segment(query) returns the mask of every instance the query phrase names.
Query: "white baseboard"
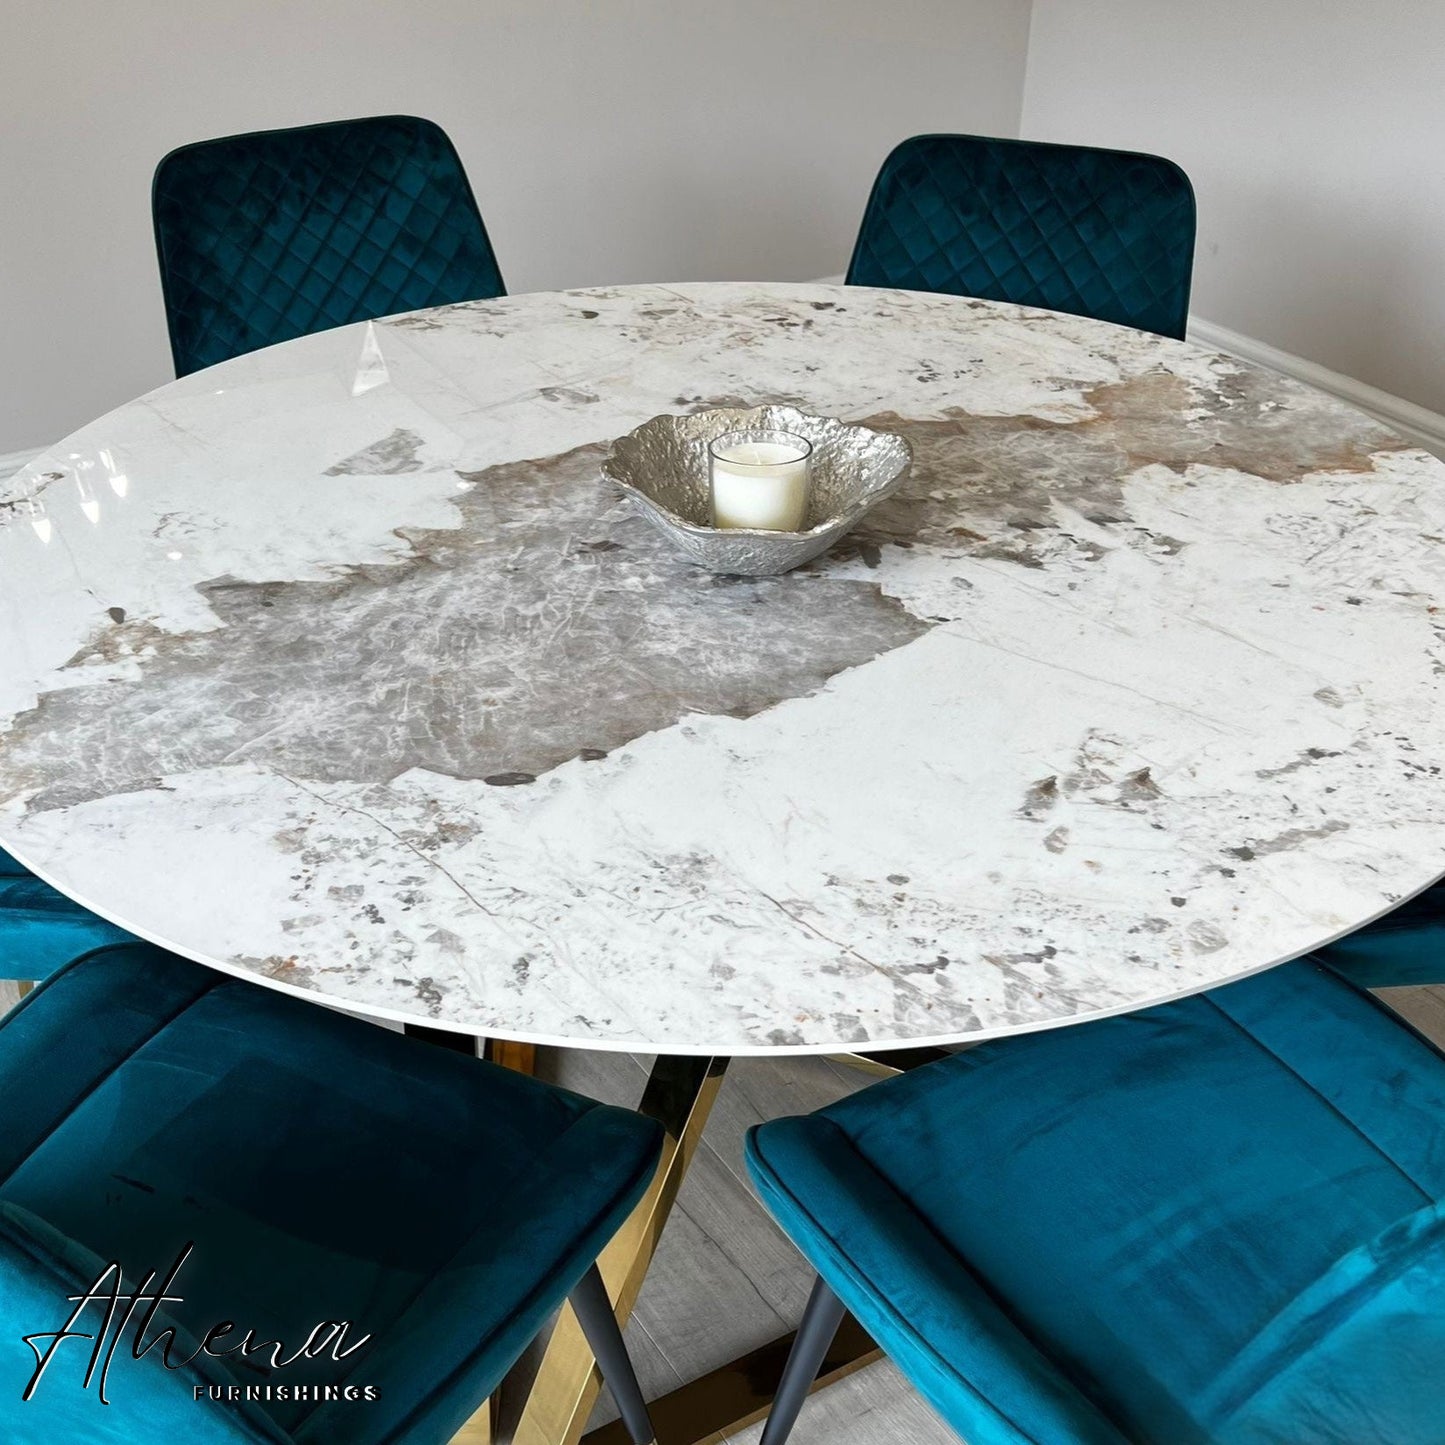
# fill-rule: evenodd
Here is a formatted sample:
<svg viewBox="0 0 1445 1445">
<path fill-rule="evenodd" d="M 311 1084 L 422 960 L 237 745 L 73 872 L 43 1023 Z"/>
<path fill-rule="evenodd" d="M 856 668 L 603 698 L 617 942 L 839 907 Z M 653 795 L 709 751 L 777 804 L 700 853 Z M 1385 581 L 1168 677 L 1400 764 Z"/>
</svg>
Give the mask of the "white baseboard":
<svg viewBox="0 0 1445 1445">
<path fill-rule="evenodd" d="M 1189 317 L 1188 340 L 1210 349 L 1226 352 L 1291 377 L 1337 397 L 1381 421 L 1413 443 L 1445 457 L 1445 416 L 1304 358 L 1196 316 Z"/>
</svg>

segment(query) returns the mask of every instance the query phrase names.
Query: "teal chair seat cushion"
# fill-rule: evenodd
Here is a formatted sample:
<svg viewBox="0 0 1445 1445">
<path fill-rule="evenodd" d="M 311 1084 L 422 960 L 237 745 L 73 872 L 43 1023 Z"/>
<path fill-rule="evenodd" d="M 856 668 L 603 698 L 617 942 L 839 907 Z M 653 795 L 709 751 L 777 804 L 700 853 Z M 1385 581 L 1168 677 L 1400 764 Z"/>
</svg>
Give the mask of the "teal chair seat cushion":
<svg viewBox="0 0 1445 1445">
<path fill-rule="evenodd" d="M 970 1445 L 1151 1442 L 1155 1445 L 1441 1445 L 1445 1440 L 1445 1229 L 1445 1058 L 1379 1005 L 1313 962 L 1306 961 L 1191 999 L 1135 1015 L 979 1047 L 863 1092 L 811 1117 L 764 1124 L 750 1138 L 749 1161 L 768 1205 L 848 1306 Z"/>
<path fill-rule="evenodd" d="M 225 1361 L 243 1383 L 372 1385 L 375 1401 L 313 1403 L 272 1399 L 261 1406 L 273 1431 L 299 1445 L 446 1441 L 501 1378 L 641 1195 L 658 1156 L 658 1131 L 652 1121 L 133 944 L 100 951 L 53 976 L 0 1025 L 0 1096 L 7 1112 L 0 1138 L 0 1202 L 27 1212 L 83 1252 L 121 1262 L 129 1278 L 169 1267 L 187 1241 L 194 1244 L 171 1315 L 197 1339 L 221 1319 L 298 1349 L 321 1320 L 351 1321 L 350 1343 L 369 1333 L 372 1341 L 340 1364 L 328 1356 L 271 1371 L 260 1356 Z M 182 1439 L 209 1408 L 178 1388 L 166 1409 L 148 1400 L 125 1360 L 112 1370 L 109 1415 L 152 1430 L 126 1439 Z M 0 1296 L 0 1349 L 6 1382 L 31 1358 L 19 1335 L 49 1325 L 14 1316 Z M 27 1445 L 58 1440 L 32 1401 Z M 74 1355 L 47 1400 L 80 1387 Z"/>
<path fill-rule="evenodd" d="M 237 1383 L 222 1364 L 205 1355 L 176 1372 L 168 1371 L 155 1350 L 136 1362 L 124 1361 L 128 1409 L 106 1410 L 75 1384 L 59 1354 L 35 1387 L 35 1404 L 23 1400 L 39 1362 L 29 1349 L 5 1349 L 0 1356 L 0 1415 L 7 1423 L 6 1441 L 22 1445 L 43 1440 L 48 1445 L 136 1445 L 143 1437 L 135 1429 L 141 1411 L 155 1421 L 157 1431 L 184 1426 L 186 1445 L 284 1445 L 285 1439 L 256 1407 L 240 1399 L 233 1410 L 192 1408 L 183 1419 L 174 1405 L 179 1390 Z M 27 1334 L 60 1329 L 67 1310 L 66 1297 L 83 1294 L 103 1272 L 106 1263 L 15 1206 L 0 1203 L 0 1296 L 6 1321 L 28 1322 Z M 190 1354 L 197 1342 L 187 1339 L 185 1353 Z M 162 1311 L 157 1323 L 171 1323 Z M 43 1353 L 48 1342 L 36 1341 Z"/>
<path fill-rule="evenodd" d="M 942 134 L 916 136 L 902 142 L 885 160 L 869 198 L 846 280 L 851 284 L 945 292 L 1060 310 L 1184 338 L 1187 321 L 1196 220 L 1193 187 L 1180 167 L 1161 157 L 1089 147 Z"/>
<path fill-rule="evenodd" d="M 1330 966 L 1361 987 L 1372 988 L 1445 984 L 1445 883 L 1437 883 L 1371 924 L 1321 950 L 1319 954 Z"/>
<path fill-rule="evenodd" d="M 92 949 L 114 943 L 132 941 L 128 932 L 102 919 L 24 870 L 7 854 L 0 854 L 0 979 L 36 980 Z"/>
<path fill-rule="evenodd" d="M 160 161 L 153 182 L 153 218 L 172 348 L 178 377 L 261 347 L 336 326 L 426 307 L 502 295 L 504 285 L 465 171 L 448 136 L 431 121 L 411 116 L 382 116 L 219 138 L 179 148 Z"/>
</svg>

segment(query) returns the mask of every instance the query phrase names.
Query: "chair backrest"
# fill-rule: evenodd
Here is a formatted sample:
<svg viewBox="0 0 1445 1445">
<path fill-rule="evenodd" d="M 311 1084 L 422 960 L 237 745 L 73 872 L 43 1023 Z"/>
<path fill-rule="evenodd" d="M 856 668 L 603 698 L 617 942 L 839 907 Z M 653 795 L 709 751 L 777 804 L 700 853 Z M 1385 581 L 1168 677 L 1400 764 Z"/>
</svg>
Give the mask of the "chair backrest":
<svg viewBox="0 0 1445 1445">
<path fill-rule="evenodd" d="M 157 166 L 153 188 L 153 218 L 172 350 L 178 376 L 286 339 L 345 324 L 430 306 L 505 294 L 494 254 L 464 170 L 449 138 L 435 123 L 414 117 L 385 116 L 253 133 L 202 142 L 171 151 Z"/>
<path fill-rule="evenodd" d="M 850 284 L 937 291 L 1042 307 L 1119 323 L 1182 339 L 1185 334 L 1196 224 L 1194 194 L 1187 175 L 1171 161 L 1138 153 L 960 135 L 924 135 L 905 140 L 886 159 L 873 187 L 847 277 Z"/>
</svg>

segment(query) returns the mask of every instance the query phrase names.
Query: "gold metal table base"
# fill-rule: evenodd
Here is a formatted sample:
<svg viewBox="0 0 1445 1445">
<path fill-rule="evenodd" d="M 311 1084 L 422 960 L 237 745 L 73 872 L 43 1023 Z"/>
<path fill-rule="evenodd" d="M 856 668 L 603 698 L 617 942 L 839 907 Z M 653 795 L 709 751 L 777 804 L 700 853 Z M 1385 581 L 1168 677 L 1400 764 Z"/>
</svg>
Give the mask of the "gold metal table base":
<svg viewBox="0 0 1445 1445">
<path fill-rule="evenodd" d="M 900 1048 L 879 1053 L 853 1053 L 828 1056 L 832 1062 L 851 1068 L 875 1078 L 890 1078 L 948 1057 L 956 1051 L 930 1046 Z"/>
<path fill-rule="evenodd" d="M 658 1056 L 638 1109 L 662 1123 L 666 1134 L 660 1164 L 645 1196 L 597 1261 L 620 1324 L 626 1326 L 683 1179 L 692 1160 L 725 1072 L 727 1060 Z M 578 1445 L 600 1391 L 601 1378 L 571 1306 L 564 1304 L 513 1438 L 513 1445 Z"/>
<path fill-rule="evenodd" d="M 638 1108 L 664 1125 L 666 1138 L 658 1171 L 646 1195 L 598 1261 L 621 1325 L 629 1319 L 671 1210 L 702 1135 L 727 1067 L 726 1058 L 695 1058 L 659 1055 Z M 767 1414 L 792 1342 L 790 1333 L 649 1403 L 659 1445 L 716 1445 Z M 631 1445 L 621 1420 L 583 1434 L 601 1389 L 601 1377 L 571 1307 L 564 1305 L 527 1399 L 512 1445 Z M 839 1330 L 813 1388 L 822 1388 L 880 1357 L 881 1351 L 850 1315 Z M 940 1049 L 909 1049 L 885 1055 L 840 1055 L 837 1060 L 877 1077 L 892 1076 L 944 1056 Z"/>
<path fill-rule="evenodd" d="M 529 1075 L 536 1074 L 537 1046 L 533 1044 L 487 1038 L 483 1048 L 483 1057 L 487 1060 Z"/>
</svg>

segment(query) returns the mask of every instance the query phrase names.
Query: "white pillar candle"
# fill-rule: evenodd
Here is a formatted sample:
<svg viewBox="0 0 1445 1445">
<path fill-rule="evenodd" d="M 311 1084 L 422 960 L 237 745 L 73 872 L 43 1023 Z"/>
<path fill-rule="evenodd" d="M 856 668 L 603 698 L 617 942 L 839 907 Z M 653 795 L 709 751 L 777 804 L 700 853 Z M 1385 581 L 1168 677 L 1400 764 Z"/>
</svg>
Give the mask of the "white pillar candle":
<svg viewBox="0 0 1445 1445">
<path fill-rule="evenodd" d="M 808 469 L 811 444 L 803 438 L 782 431 L 760 430 L 728 433 L 710 444 L 712 494 L 714 525 L 719 528 L 800 531 L 805 525 L 808 507 Z"/>
</svg>

